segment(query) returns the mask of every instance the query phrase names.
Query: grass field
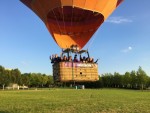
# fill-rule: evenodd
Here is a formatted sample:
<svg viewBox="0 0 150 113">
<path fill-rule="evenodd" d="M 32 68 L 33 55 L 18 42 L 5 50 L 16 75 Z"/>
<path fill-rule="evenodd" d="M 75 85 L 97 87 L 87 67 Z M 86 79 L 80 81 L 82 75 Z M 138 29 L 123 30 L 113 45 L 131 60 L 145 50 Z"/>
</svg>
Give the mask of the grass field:
<svg viewBox="0 0 150 113">
<path fill-rule="evenodd" d="M 12 91 L 0 91 L 0 113 L 100 113 L 131 113 L 150 113 L 150 92 L 148 91 L 140 91 L 132 90 L 110 89 L 98 89 L 100 90 L 92 89 L 81 90 L 69 89 L 52 89 L 48 90 L 26 90 L 16 91 L 18 90 Z"/>
</svg>

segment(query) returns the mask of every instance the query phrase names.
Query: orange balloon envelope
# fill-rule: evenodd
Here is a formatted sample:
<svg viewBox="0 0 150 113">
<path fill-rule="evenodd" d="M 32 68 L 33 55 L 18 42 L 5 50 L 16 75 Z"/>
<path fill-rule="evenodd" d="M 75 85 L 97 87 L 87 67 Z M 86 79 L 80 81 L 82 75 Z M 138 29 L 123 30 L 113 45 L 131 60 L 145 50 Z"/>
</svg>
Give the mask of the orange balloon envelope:
<svg viewBox="0 0 150 113">
<path fill-rule="evenodd" d="M 45 24 L 47 28 L 58 45 L 62 48 L 70 48 L 71 45 L 76 45 L 81 49 L 83 48 L 93 35 L 100 26 L 107 18 L 117 7 L 123 0 L 21 0 L 21 2 L 22 2 L 38 15 Z"/>
</svg>

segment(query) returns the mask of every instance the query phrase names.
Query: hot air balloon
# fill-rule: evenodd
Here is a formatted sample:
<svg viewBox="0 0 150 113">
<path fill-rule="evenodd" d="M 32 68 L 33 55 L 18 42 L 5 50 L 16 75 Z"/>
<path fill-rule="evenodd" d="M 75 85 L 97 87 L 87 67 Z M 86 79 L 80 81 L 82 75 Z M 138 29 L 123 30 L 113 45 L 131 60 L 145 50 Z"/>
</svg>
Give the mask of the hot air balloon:
<svg viewBox="0 0 150 113">
<path fill-rule="evenodd" d="M 77 53 L 81 54 L 82 52 L 86 52 L 87 54 L 87 51 L 81 50 L 92 37 L 93 35 L 100 26 L 117 7 L 123 0 L 21 0 L 24 4 L 30 8 L 36 15 L 38 15 L 45 24 L 51 35 L 59 47 L 63 49 L 63 53 L 66 53 L 65 52 L 69 54 L 69 52 Z M 65 62 L 61 62 L 59 63 L 54 63 L 53 66 L 53 72 L 54 80 L 57 81 L 96 81 L 99 79 L 98 74 L 98 65 L 95 63 L 85 63 Z"/>
</svg>

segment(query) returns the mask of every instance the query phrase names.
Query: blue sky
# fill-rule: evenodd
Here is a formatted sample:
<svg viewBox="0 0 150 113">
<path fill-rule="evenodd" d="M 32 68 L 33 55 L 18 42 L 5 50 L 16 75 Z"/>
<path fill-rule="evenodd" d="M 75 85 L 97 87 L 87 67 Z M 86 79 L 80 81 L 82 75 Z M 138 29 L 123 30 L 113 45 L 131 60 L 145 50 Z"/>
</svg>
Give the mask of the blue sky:
<svg viewBox="0 0 150 113">
<path fill-rule="evenodd" d="M 99 74 L 107 73 L 112 72 L 110 73 L 118 72 L 122 74 L 127 71 L 137 70 L 140 65 L 146 72 L 146 73 L 150 75 L 150 9 L 149 4 L 150 6 L 150 0 L 125 0 L 106 21 L 105 21 L 94 35 L 92 39 L 84 48 L 86 49 L 88 48 L 90 53 L 95 59 L 100 58 L 99 63 Z M 56 53 L 60 54 L 61 50 L 54 41 L 45 26 L 43 22 L 29 9 L 25 6 L 18 0 L 0 0 L 0 65 L 10 69 L 13 68 L 19 68 L 22 73 L 31 72 L 51 74 L 52 70 L 51 65 L 49 59 L 49 55 Z"/>
</svg>

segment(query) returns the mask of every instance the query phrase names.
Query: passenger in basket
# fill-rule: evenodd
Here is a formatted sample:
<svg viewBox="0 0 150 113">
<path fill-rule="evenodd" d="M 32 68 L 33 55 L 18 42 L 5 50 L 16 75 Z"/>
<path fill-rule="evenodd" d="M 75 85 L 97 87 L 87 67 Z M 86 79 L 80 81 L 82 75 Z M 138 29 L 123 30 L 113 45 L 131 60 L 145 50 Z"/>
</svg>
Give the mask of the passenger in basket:
<svg viewBox="0 0 150 113">
<path fill-rule="evenodd" d="M 69 56 L 69 57 L 68 61 L 71 62 L 72 62 L 72 56 Z"/>
<path fill-rule="evenodd" d="M 88 63 L 90 63 L 90 59 L 91 58 L 87 57 L 85 62 Z"/>
<path fill-rule="evenodd" d="M 94 63 L 94 58 L 90 58 L 90 63 Z"/>
<path fill-rule="evenodd" d="M 84 55 L 83 59 L 80 53 L 80 62 L 84 62 L 85 64 L 86 60 L 86 57 Z"/>
<path fill-rule="evenodd" d="M 57 63 L 58 61 L 58 56 L 59 55 L 55 54 L 54 63 Z"/>
<path fill-rule="evenodd" d="M 63 57 L 63 62 L 66 62 L 68 60 L 65 54 Z"/>
<path fill-rule="evenodd" d="M 83 61 L 84 64 L 86 61 L 86 57 L 84 56 L 82 61 Z"/>
<path fill-rule="evenodd" d="M 74 60 L 74 62 L 78 62 L 77 55 L 75 55 L 74 58 L 73 62 Z"/>
<path fill-rule="evenodd" d="M 55 55 L 53 54 L 54 55 L 50 56 L 51 63 L 54 63 Z"/>
<path fill-rule="evenodd" d="M 61 61 L 63 61 L 63 56 L 60 57 Z"/>
</svg>

